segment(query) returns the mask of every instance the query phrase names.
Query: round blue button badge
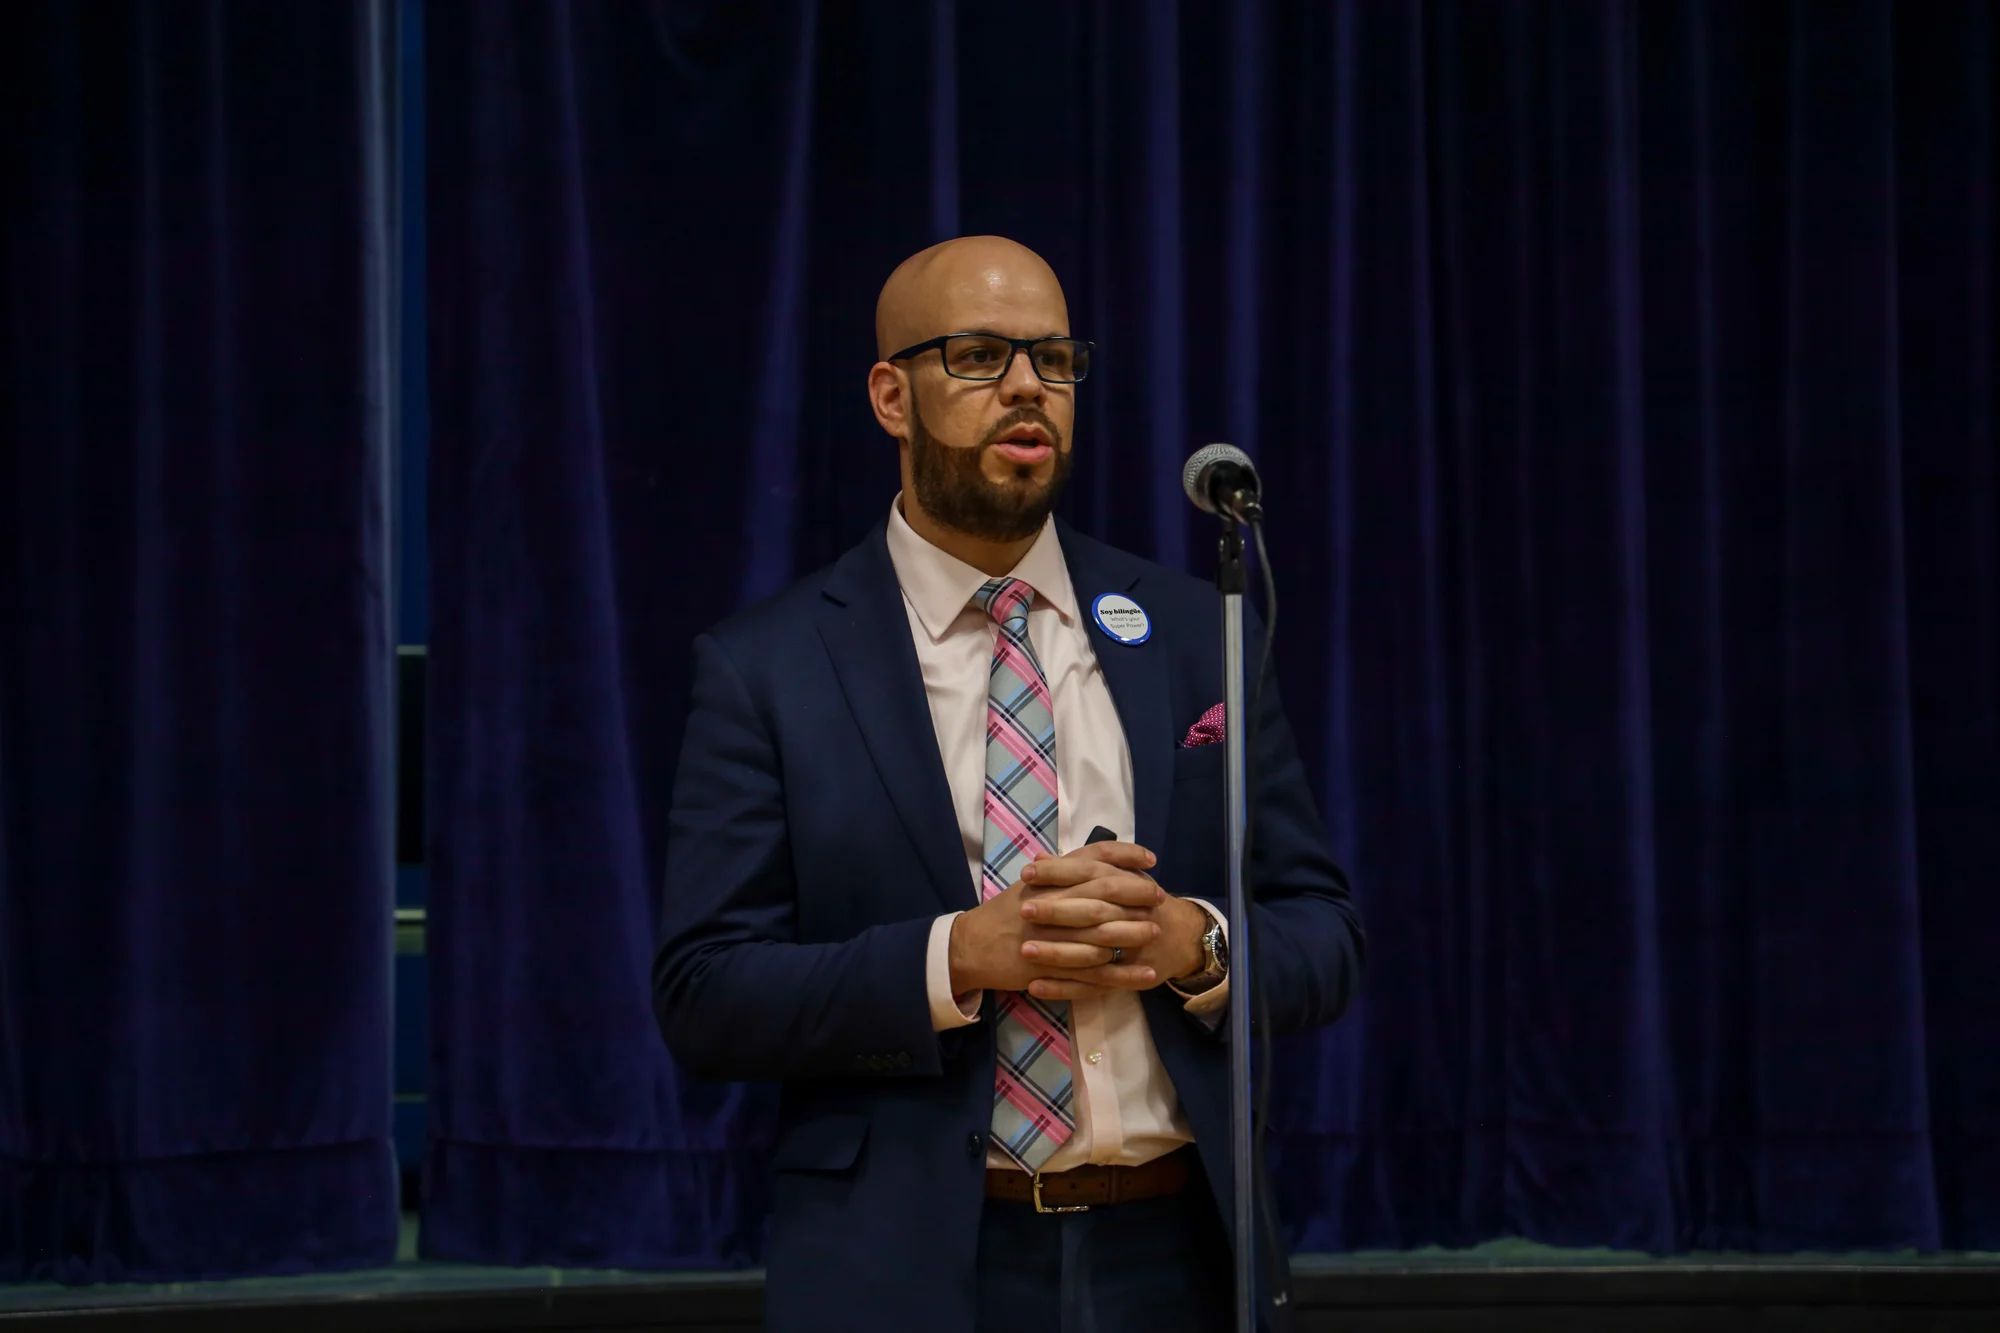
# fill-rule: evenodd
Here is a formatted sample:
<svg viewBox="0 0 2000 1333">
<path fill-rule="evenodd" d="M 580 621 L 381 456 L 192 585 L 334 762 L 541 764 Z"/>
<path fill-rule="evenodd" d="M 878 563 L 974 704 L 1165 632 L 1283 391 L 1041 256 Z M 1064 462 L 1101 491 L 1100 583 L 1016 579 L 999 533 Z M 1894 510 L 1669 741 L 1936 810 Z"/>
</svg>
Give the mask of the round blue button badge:
<svg viewBox="0 0 2000 1333">
<path fill-rule="evenodd" d="M 1125 595 L 1116 593 L 1105 593 L 1097 597 L 1092 604 L 1092 616 L 1099 628 L 1109 637 L 1122 644 L 1134 646 L 1144 643 L 1150 637 L 1151 627 L 1148 615 L 1138 603 Z"/>
</svg>

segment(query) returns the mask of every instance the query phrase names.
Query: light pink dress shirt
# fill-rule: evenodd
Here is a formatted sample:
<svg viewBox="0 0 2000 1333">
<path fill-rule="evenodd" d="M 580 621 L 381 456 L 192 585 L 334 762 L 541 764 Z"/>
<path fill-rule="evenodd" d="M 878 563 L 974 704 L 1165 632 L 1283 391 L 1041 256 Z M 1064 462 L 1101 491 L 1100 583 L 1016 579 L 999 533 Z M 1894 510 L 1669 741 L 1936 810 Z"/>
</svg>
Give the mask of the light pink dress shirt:
<svg viewBox="0 0 2000 1333">
<path fill-rule="evenodd" d="M 996 625 L 970 601 L 988 576 L 923 540 L 902 517 L 900 496 L 889 518 L 887 545 L 900 584 L 966 856 L 968 908 L 978 901 L 983 845 L 987 684 Z M 1050 686 L 1055 724 L 1058 779 L 1058 848 L 1075 849 L 1100 824 L 1130 842 L 1134 829 L 1132 764 L 1123 727 L 1090 641 L 1052 522 L 1011 573 L 1037 591 L 1029 613 L 1029 635 Z M 1042 1168 L 1049 1173 L 1088 1163 L 1140 1165 L 1193 1140 L 1169 1076 L 1159 1058 L 1137 992 L 1120 991 L 1072 1003 L 1076 1130 Z M 950 989 L 948 946 L 953 913 L 938 918 L 929 937 L 926 977 L 934 1028 L 942 1031 L 979 1022 L 980 992 L 956 1000 Z M 1227 980 L 1187 1002 L 1188 1010 L 1213 1023 L 1227 1009 Z M 989 1166 L 1012 1165 L 1000 1151 L 989 1148 Z"/>
</svg>

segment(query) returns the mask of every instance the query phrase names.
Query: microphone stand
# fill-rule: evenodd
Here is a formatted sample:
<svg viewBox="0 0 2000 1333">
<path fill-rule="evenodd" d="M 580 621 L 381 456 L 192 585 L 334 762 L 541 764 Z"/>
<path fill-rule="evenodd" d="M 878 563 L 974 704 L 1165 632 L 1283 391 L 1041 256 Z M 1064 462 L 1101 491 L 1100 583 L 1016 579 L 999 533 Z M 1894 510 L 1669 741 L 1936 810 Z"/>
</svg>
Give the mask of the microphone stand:
<svg viewBox="0 0 2000 1333">
<path fill-rule="evenodd" d="M 1218 506 L 1223 520 L 1216 583 L 1222 597 L 1225 730 L 1225 797 L 1229 938 L 1229 1062 L 1231 1093 L 1231 1154 L 1234 1184 L 1233 1211 L 1236 1333 L 1256 1333 L 1257 1176 L 1253 1148 L 1253 1094 L 1251 1035 L 1253 1011 L 1250 905 L 1245 877 L 1247 768 L 1243 605 L 1247 583 L 1239 518 L 1231 506 Z"/>
</svg>

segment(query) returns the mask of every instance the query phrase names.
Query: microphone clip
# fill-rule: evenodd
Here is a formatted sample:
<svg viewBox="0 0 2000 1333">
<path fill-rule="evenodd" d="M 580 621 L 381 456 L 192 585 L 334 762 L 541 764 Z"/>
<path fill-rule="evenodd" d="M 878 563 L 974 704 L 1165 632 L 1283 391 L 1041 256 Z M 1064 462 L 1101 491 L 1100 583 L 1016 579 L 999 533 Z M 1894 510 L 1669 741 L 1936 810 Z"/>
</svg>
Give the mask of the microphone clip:
<svg viewBox="0 0 2000 1333">
<path fill-rule="evenodd" d="M 1217 511 L 1223 522 L 1223 530 L 1219 540 L 1216 579 L 1217 590 L 1224 595 L 1242 595 L 1246 593 L 1248 584 L 1241 524 L 1234 510 L 1223 506 Z"/>
<path fill-rule="evenodd" d="M 1264 516 L 1259 493 L 1253 486 L 1229 491 L 1217 496 L 1219 512 L 1226 518 L 1238 522 L 1254 524 L 1261 523 Z"/>
</svg>

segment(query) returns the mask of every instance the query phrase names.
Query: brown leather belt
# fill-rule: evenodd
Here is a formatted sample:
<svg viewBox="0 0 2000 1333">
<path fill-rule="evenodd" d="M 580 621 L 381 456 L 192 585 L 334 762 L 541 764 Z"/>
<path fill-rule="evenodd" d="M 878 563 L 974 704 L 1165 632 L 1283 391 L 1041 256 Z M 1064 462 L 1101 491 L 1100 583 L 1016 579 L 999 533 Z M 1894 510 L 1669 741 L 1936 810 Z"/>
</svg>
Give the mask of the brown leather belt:
<svg viewBox="0 0 2000 1333">
<path fill-rule="evenodd" d="M 1084 1212 L 1096 1207 L 1174 1195 L 1187 1190 L 1195 1178 L 1196 1155 L 1191 1147 L 1184 1147 L 1140 1166 L 1088 1165 L 1052 1173 L 1031 1175 L 1018 1169 L 987 1169 L 985 1196 L 1006 1201 L 1033 1204 L 1038 1212 Z"/>
</svg>

